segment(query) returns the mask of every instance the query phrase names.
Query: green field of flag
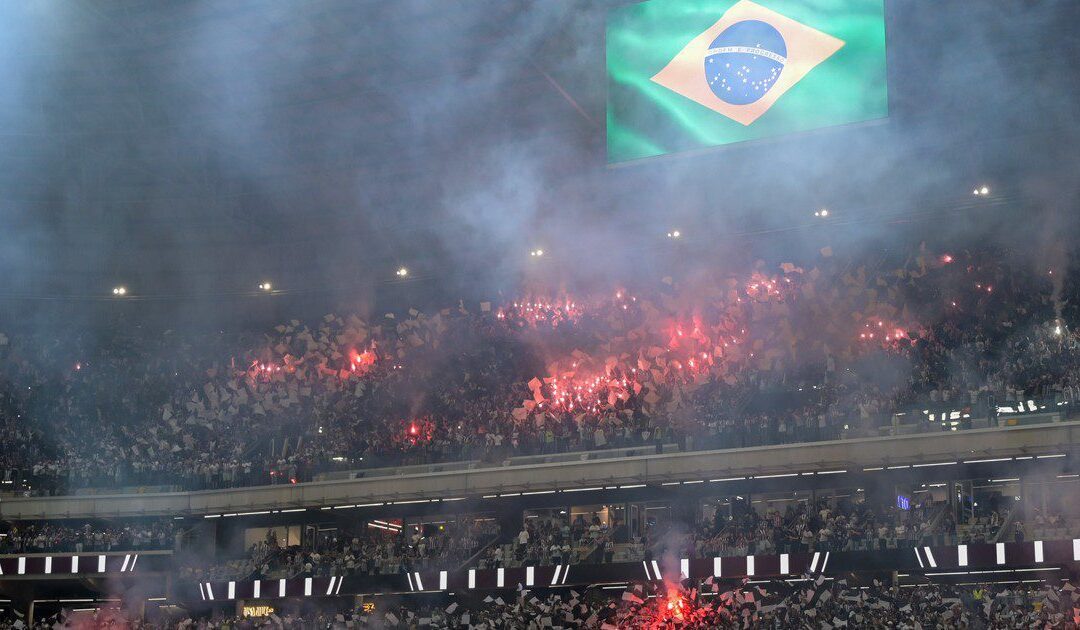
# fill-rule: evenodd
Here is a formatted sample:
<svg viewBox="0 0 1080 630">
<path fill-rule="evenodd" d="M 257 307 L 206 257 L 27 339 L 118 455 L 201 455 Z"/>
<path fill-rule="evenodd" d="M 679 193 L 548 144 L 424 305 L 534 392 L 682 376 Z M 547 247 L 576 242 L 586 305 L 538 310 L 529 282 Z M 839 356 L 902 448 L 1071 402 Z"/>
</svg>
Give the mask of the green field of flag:
<svg viewBox="0 0 1080 630">
<path fill-rule="evenodd" d="M 888 113 L 883 0 L 651 0 L 610 11 L 606 32 L 608 80 L 607 123 L 608 162 L 625 161 L 885 117 Z"/>
</svg>

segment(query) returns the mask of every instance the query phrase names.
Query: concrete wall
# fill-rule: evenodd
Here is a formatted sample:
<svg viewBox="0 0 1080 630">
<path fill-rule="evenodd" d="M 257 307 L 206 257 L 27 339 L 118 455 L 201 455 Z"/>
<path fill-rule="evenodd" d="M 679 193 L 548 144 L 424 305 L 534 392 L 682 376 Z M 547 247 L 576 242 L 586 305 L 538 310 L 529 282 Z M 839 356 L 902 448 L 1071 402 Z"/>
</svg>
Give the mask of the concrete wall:
<svg viewBox="0 0 1080 630">
<path fill-rule="evenodd" d="M 216 514 L 347 504 L 447 499 L 472 495 L 604 485 L 650 483 L 670 481 L 841 469 L 1024 455 L 1065 453 L 1080 441 L 1080 422 L 1054 422 L 1042 425 L 984 429 L 729 450 L 649 455 L 618 459 L 537 464 L 384 477 L 207 491 L 132 495 L 77 496 L 11 499 L 0 502 L 0 519 L 19 519 L 153 515 Z"/>
</svg>

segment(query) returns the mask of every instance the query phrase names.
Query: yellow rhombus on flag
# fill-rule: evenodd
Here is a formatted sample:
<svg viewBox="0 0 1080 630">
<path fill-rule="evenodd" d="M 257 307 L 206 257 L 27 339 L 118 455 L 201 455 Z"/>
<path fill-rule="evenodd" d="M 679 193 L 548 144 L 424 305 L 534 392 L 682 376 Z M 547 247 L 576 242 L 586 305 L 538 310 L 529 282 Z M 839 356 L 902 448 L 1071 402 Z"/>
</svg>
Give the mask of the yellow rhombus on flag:
<svg viewBox="0 0 1080 630">
<path fill-rule="evenodd" d="M 652 81 L 746 126 L 751 124 L 767 111 L 791 88 L 816 67 L 845 45 L 844 41 L 798 22 L 748 0 L 741 0 L 724 13 L 718 21 L 692 40 L 659 72 L 651 77 Z M 739 34 L 752 37 L 745 41 L 723 42 L 726 34 Z M 761 67 L 739 66 L 739 60 L 766 61 Z M 762 40 L 772 40 L 774 45 L 765 44 L 753 38 L 755 34 L 763 34 Z M 720 46 L 713 48 L 714 42 L 721 42 Z"/>
</svg>

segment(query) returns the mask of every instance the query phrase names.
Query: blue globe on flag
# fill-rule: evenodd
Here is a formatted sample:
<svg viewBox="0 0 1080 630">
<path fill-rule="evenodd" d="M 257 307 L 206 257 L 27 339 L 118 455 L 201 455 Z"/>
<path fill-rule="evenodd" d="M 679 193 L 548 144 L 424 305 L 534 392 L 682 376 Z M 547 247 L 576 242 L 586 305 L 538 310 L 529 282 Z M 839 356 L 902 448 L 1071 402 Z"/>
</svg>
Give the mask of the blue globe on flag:
<svg viewBox="0 0 1080 630">
<path fill-rule="evenodd" d="M 778 80 L 787 60 L 787 46 L 781 33 L 770 24 L 759 20 L 745 20 L 735 23 L 722 31 L 712 42 L 705 57 L 704 68 L 707 82 L 714 95 L 726 103 L 733 105 L 744 105 L 753 103 L 764 97 Z"/>
</svg>

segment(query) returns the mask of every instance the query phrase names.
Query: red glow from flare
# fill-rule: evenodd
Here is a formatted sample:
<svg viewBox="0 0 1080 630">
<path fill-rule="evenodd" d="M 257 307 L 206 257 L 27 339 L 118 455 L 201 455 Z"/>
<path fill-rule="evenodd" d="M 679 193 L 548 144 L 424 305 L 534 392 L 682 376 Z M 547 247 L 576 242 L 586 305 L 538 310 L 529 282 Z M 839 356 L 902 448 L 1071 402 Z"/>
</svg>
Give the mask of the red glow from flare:
<svg viewBox="0 0 1080 630">
<path fill-rule="evenodd" d="M 694 591 L 688 592 L 676 584 L 665 584 L 664 588 L 655 598 L 646 600 L 635 612 L 633 620 L 635 626 L 649 630 L 667 630 L 677 628 L 695 628 L 714 627 L 719 618 L 714 615 L 710 606 L 700 606 Z"/>
<path fill-rule="evenodd" d="M 425 417 L 415 419 L 408 422 L 403 428 L 400 439 L 399 445 L 404 447 L 415 446 L 420 444 L 429 442 L 434 438 L 436 427 L 434 423 L 430 418 Z"/>
<path fill-rule="evenodd" d="M 373 369 L 378 359 L 374 343 L 370 348 L 366 349 L 361 352 L 354 349 L 349 351 L 349 371 L 362 375 L 365 374 Z"/>
<path fill-rule="evenodd" d="M 898 324 L 881 319 L 875 319 L 865 323 L 862 331 L 859 335 L 859 339 L 863 342 L 872 342 L 880 344 L 883 349 L 894 350 L 913 344 L 920 333 L 916 331 L 907 330 Z"/>
<path fill-rule="evenodd" d="M 517 302 L 499 308 L 496 314 L 496 318 L 521 327 L 527 326 L 534 327 L 544 324 L 554 327 L 565 324 L 577 322 L 582 315 L 583 308 L 572 298 L 563 298 L 558 300 L 534 299 Z"/>
<path fill-rule="evenodd" d="M 593 376 L 580 376 L 576 374 L 548 379 L 541 389 L 544 400 L 537 406 L 555 412 L 565 412 L 573 414 L 583 413 L 598 414 L 601 410 L 615 407 L 630 400 L 635 384 L 634 373 L 626 374 L 620 369 L 616 368 L 610 374 Z"/>
<path fill-rule="evenodd" d="M 687 604 L 683 597 L 678 595 L 668 599 L 665 607 L 667 616 L 676 621 L 682 621 L 684 618 Z"/>
<path fill-rule="evenodd" d="M 758 301 L 781 300 L 785 299 L 785 291 L 793 285 L 790 277 L 769 276 L 755 271 L 743 289 L 747 297 Z"/>
<path fill-rule="evenodd" d="M 256 380 L 267 381 L 271 380 L 275 374 L 282 371 L 282 366 L 271 362 L 261 362 L 255 359 L 249 367 L 247 371 L 249 377 Z"/>
</svg>

